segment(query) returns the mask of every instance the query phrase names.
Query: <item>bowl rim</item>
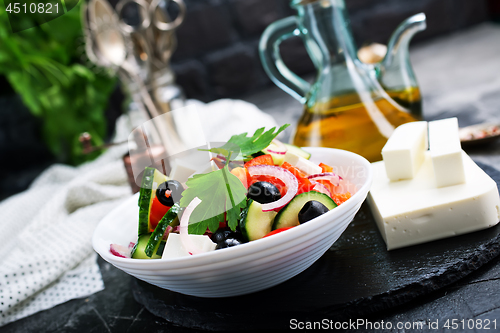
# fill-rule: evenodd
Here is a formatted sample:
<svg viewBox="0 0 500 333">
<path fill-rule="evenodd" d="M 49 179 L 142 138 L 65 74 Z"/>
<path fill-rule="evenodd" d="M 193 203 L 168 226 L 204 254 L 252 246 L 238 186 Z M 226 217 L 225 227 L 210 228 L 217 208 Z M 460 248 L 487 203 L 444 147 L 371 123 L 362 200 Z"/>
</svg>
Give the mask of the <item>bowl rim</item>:
<svg viewBox="0 0 500 333">
<path fill-rule="evenodd" d="M 362 165 L 367 173 L 365 181 L 363 184 L 351 198 L 341 205 L 309 222 L 292 228 L 285 233 L 279 233 L 273 236 L 242 244 L 238 246 L 228 248 L 223 251 L 214 251 L 198 254 L 195 256 L 175 258 L 151 260 L 140 260 L 129 258 L 123 258 L 113 255 L 109 250 L 105 251 L 98 251 L 102 248 L 99 244 L 99 230 L 111 217 L 117 214 L 125 206 L 130 205 L 133 201 L 137 202 L 139 193 L 134 194 L 121 204 L 108 213 L 99 223 L 94 232 L 92 239 L 92 244 L 95 251 L 105 260 L 117 266 L 130 267 L 148 269 L 164 269 L 185 268 L 195 266 L 201 266 L 210 265 L 222 261 L 227 261 L 239 257 L 245 257 L 292 241 L 308 231 L 316 228 L 323 224 L 336 220 L 347 213 L 365 200 L 373 179 L 373 171 L 370 163 L 363 157 L 354 153 L 340 149 L 320 147 L 304 147 L 304 149 L 313 155 L 326 152 L 336 155 L 341 155 L 346 158 L 353 160 L 355 165 Z"/>
</svg>

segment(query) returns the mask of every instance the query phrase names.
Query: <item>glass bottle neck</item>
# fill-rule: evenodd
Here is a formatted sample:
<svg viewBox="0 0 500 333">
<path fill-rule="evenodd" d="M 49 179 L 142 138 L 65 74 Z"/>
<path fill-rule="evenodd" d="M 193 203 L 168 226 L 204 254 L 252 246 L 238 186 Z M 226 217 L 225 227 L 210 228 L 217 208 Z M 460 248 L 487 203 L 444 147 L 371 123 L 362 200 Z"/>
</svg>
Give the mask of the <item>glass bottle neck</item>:
<svg viewBox="0 0 500 333">
<path fill-rule="evenodd" d="M 350 23 L 345 6 L 344 0 L 322 0 L 302 5 L 293 6 L 297 9 L 302 32 L 305 38 L 306 46 L 313 57 L 322 63 L 335 63 L 344 62 L 347 58 L 356 59 L 356 47 L 351 32 Z"/>
</svg>

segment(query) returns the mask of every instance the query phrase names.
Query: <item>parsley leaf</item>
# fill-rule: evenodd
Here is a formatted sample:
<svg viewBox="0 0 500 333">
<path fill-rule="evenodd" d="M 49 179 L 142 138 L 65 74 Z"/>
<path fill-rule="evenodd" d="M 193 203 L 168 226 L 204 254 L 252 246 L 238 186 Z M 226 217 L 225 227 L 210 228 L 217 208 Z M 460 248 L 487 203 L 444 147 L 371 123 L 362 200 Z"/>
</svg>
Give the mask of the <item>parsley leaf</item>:
<svg viewBox="0 0 500 333">
<path fill-rule="evenodd" d="M 224 222 L 224 212 L 228 222 L 228 226 L 234 231 L 238 223 L 238 217 L 241 211 L 246 205 L 246 189 L 238 178 L 229 172 L 228 166 L 222 169 L 205 174 L 195 175 L 186 182 L 188 188 L 183 192 L 183 196 L 180 201 L 181 207 L 186 207 L 197 196 L 201 201 L 190 216 L 188 230 L 189 234 L 202 234 L 206 232 L 207 228 L 213 233 L 219 228 L 219 222 Z"/>
<path fill-rule="evenodd" d="M 274 127 L 264 133 L 265 128 L 259 128 L 251 137 L 247 137 L 247 132 L 237 135 L 233 135 L 226 144 L 219 148 L 213 148 L 209 150 L 209 152 L 222 154 L 229 157 L 233 156 L 232 160 L 239 159 L 244 159 L 268 147 L 272 140 L 285 129 L 290 125 L 286 124 L 279 128 L 275 133 L 275 127 Z M 239 155 L 235 157 L 234 155 Z"/>
</svg>

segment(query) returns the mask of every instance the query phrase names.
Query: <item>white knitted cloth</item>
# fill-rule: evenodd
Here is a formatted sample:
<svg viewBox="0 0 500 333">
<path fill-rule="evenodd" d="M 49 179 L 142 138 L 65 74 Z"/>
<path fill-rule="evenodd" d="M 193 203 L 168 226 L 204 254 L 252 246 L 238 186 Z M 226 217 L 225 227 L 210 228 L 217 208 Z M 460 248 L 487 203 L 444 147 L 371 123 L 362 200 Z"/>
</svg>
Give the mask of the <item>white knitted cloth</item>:
<svg viewBox="0 0 500 333">
<path fill-rule="evenodd" d="M 127 149 L 126 145 L 110 149 L 96 160 L 78 167 L 55 165 L 49 168 L 36 179 L 29 189 L 0 203 L 0 250 L 4 254 L 0 259 L 0 326 L 39 311 L 50 308 L 73 298 L 84 297 L 104 288 L 91 243 L 92 233 L 97 224 L 108 212 L 131 194 L 125 170 L 121 158 Z M 122 118 L 119 128 L 125 132 L 126 126 Z"/>
<path fill-rule="evenodd" d="M 96 226 L 102 218 L 131 194 L 122 158 L 127 151 L 127 144 L 111 148 L 94 161 L 77 167 L 54 165 L 41 174 L 27 190 L 0 203 L 0 297 L 0 326 L 72 299 L 87 296 L 103 289 L 104 287 L 91 243 L 92 234 Z M 192 101 L 212 116 L 204 120 L 204 132 L 208 140 L 227 140 L 231 135 L 247 131 L 252 133 L 256 128 L 276 126 L 273 118 L 263 113 L 253 105 L 242 101 L 222 100 L 205 105 Z M 132 128 L 127 117 L 121 117 L 117 123 L 117 131 L 114 141 L 126 140 Z"/>
</svg>

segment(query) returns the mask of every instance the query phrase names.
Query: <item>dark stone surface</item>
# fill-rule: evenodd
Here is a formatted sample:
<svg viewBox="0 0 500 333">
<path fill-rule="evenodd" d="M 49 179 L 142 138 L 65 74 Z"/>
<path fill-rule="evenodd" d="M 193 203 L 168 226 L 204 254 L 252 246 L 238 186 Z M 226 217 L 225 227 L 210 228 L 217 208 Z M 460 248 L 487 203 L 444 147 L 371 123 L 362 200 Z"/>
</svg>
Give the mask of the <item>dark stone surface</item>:
<svg viewBox="0 0 500 333">
<path fill-rule="evenodd" d="M 53 163 L 57 162 L 57 158 L 51 153 L 45 144 L 42 131 L 43 119 L 35 117 L 24 105 L 20 96 L 11 93 L 0 96 L 0 161 L 0 200 L 17 193 L 26 190 L 37 176 Z M 116 120 L 123 112 L 123 106 L 124 96 L 118 85 L 111 95 L 105 113 L 106 121 L 106 140 L 110 140 L 115 129 Z M 8 82 L 4 81 L 0 85 L 4 89 L 0 91 L 2 93 L 8 92 L 10 88 Z"/>
<path fill-rule="evenodd" d="M 197 6 L 195 10 L 189 10 L 183 23 L 176 32 L 178 43 L 177 49 L 172 58 L 173 61 L 184 61 L 193 57 L 199 56 L 215 49 L 227 46 L 233 42 L 237 41 L 236 31 L 232 24 L 232 20 L 229 8 L 220 4 L 215 5 Z"/>
<path fill-rule="evenodd" d="M 311 73 L 315 70 L 314 66 L 311 60 L 308 55 L 303 42 L 300 37 L 292 37 L 282 42 L 280 47 L 280 51 L 282 58 L 284 62 L 289 68 L 293 72 L 299 75 L 305 75 Z"/>
<path fill-rule="evenodd" d="M 346 2 L 345 0 L 347 10 L 354 13 L 358 10 L 363 9 L 367 9 L 372 7 L 378 3 L 372 0 L 347 0 Z"/>
<path fill-rule="evenodd" d="M 260 35 L 266 27 L 275 21 L 284 17 L 285 17 L 283 2 L 283 0 L 231 0 L 229 3 L 231 7 L 236 26 L 240 28 L 244 36 L 249 36 Z"/>
<path fill-rule="evenodd" d="M 453 2 L 454 13 L 457 17 L 458 25 L 457 23 L 457 28 L 461 29 L 469 26 L 483 22 L 489 19 L 489 14 L 488 1 L 478 1 L 460 0 Z"/>
<path fill-rule="evenodd" d="M 208 71 L 210 78 L 210 85 L 214 92 L 215 96 L 220 97 L 241 94 L 256 87 L 258 82 L 258 76 L 256 72 L 258 65 L 256 57 L 256 50 L 248 46 L 241 44 L 237 44 L 225 49 L 208 55 L 204 60 L 207 65 Z"/>
<path fill-rule="evenodd" d="M 0 166 L 0 200 L 26 189 L 41 171 L 56 160 L 44 144 L 42 139 L 41 126 L 41 121 L 30 113 L 28 109 L 24 106 L 20 97 L 14 94 L 10 95 L 0 96 L 0 158 L 2 162 Z"/>
<path fill-rule="evenodd" d="M 231 330 L 239 328 L 239 323 L 246 321 L 245 329 L 251 330 L 264 329 L 288 329 L 290 317 L 302 321 L 319 321 L 323 318 L 334 318 L 341 321 L 368 316 L 400 306 L 455 282 L 476 270 L 500 254 L 500 224 L 492 228 L 473 233 L 392 251 L 386 251 L 385 244 L 378 231 L 368 206 L 364 204 L 346 231 L 325 255 L 306 271 L 278 286 L 253 294 L 230 298 L 206 299 L 183 295 L 165 290 L 140 281 L 133 283 L 134 298 L 151 312 L 179 326 L 212 330 Z M 479 301 L 470 307 L 471 315 L 476 316 L 490 309 L 491 302 Z M 485 165 L 480 166 L 500 184 L 500 172 Z M 477 296 L 491 297 L 489 289 L 477 288 L 475 292 Z M 262 317 L 263 312 L 268 316 Z"/>
<path fill-rule="evenodd" d="M 384 3 L 380 3 L 369 10 L 358 11 L 351 15 L 355 38 L 359 45 L 367 43 L 376 42 L 386 44 L 397 26 L 402 23 L 405 19 L 415 14 L 423 12 L 427 15 L 427 29 L 419 33 L 415 36 L 415 40 L 428 38 L 438 34 L 451 31 L 453 27 L 453 18 L 450 14 L 449 0 L 425 0 L 423 1 L 409 1 L 393 2 L 388 4 Z"/>
<path fill-rule="evenodd" d="M 176 83 L 182 87 L 186 96 L 203 101 L 208 101 L 210 94 L 207 79 L 207 75 L 205 67 L 201 62 L 195 59 L 191 59 L 184 62 L 172 65 L 172 68 L 176 75 Z"/>
</svg>

